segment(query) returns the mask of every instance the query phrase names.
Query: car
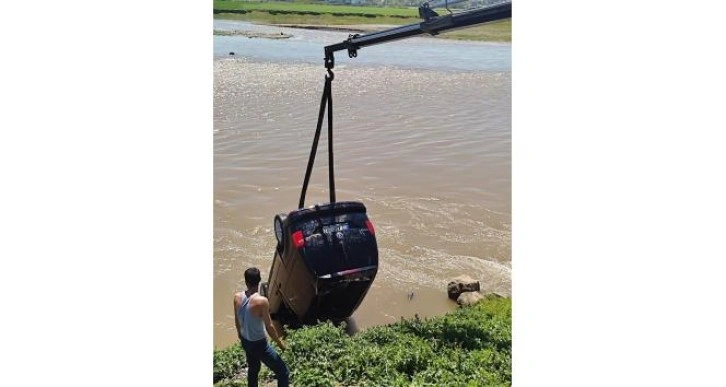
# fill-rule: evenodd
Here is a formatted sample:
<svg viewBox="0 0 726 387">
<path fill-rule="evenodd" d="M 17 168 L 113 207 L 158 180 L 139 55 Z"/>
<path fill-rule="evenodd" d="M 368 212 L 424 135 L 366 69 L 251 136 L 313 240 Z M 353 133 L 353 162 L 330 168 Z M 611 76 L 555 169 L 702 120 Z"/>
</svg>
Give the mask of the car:
<svg viewBox="0 0 726 387">
<path fill-rule="evenodd" d="M 284 324 L 310 324 L 326 320 L 340 322 L 350 317 L 359 306 L 372 285 L 378 270 L 378 250 L 374 227 L 367 215 L 367 209 L 361 202 L 345 201 L 317 205 L 274 216 L 274 229 L 277 242 L 268 281 L 262 284 L 262 294 L 269 299 L 271 316 Z"/>
</svg>

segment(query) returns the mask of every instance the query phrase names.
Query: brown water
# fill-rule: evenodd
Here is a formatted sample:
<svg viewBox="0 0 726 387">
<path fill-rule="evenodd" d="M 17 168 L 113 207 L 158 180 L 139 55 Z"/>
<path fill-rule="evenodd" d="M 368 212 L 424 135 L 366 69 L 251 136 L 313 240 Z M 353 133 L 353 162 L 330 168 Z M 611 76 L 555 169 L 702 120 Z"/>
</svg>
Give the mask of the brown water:
<svg viewBox="0 0 726 387">
<path fill-rule="evenodd" d="M 402 317 L 439 315 L 456 306 L 446 297 L 446 285 L 451 278 L 465 273 L 481 281 L 482 290 L 511 294 L 511 72 L 460 72 L 348 66 L 336 69 L 333 83 L 337 201 L 362 200 L 376 229 L 380 264 L 377 279 L 353 319 L 359 328 L 394 322 Z M 218 349 L 236 341 L 231 295 L 243 286 L 242 272 L 249 266 L 258 266 L 267 278 L 275 242 L 271 227 L 274 214 L 295 210 L 314 133 L 325 72 L 322 65 L 253 62 L 242 59 L 216 58 L 214 64 L 214 341 Z M 324 128 L 305 205 L 328 201 L 327 178 L 327 136 Z M 415 292 L 412 301 L 406 296 L 409 291 Z"/>
</svg>

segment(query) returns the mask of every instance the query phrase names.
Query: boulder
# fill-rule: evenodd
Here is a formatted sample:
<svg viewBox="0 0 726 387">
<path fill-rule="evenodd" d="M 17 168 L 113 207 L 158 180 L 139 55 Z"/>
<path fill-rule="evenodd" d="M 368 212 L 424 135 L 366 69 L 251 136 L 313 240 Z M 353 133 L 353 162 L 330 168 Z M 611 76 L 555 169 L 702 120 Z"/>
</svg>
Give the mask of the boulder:
<svg viewBox="0 0 726 387">
<path fill-rule="evenodd" d="M 453 279 L 447 286 L 447 291 L 449 298 L 453 300 L 457 300 L 459 296 L 464 292 L 471 292 L 480 290 L 480 286 L 479 281 L 476 281 L 471 278 L 467 276 L 460 276 Z"/>
<path fill-rule="evenodd" d="M 466 306 L 474 305 L 485 297 L 478 291 L 473 292 L 465 292 L 461 293 L 459 297 L 457 298 L 457 302 L 459 305 Z"/>
</svg>

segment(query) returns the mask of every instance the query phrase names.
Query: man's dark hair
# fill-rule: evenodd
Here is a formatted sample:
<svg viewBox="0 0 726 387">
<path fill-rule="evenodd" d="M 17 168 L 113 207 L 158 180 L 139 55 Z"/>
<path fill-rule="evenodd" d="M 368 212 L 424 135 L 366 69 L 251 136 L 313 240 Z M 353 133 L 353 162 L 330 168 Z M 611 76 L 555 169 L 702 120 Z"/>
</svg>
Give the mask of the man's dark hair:
<svg viewBox="0 0 726 387">
<path fill-rule="evenodd" d="M 244 273 L 245 283 L 252 286 L 256 286 L 260 283 L 261 279 L 261 277 L 259 269 L 255 267 L 252 267 L 247 269 Z"/>
</svg>

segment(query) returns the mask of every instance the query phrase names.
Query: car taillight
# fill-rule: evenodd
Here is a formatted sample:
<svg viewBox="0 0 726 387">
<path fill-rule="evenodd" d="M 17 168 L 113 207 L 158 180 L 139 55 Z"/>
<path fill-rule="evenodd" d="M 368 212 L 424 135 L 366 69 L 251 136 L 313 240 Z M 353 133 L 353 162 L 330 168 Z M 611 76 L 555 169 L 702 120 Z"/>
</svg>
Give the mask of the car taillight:
<svg viewBox="0 0 726 387">
<path fill-rule="evenodd" d="M 304 236 L 302 231 L 297 231 L 292 234 L 292 238 L 294 245 L 296 248 L 300 248 L 304 246 L 305 244 Z"/>
<path fill-rule="evenodd" d="M 365 224 L 367 228 L 371 233 L 371 234 L 375 235 L 375 230 L 373 225 L 371 221 L 366 219 Z"/>
</svg>

